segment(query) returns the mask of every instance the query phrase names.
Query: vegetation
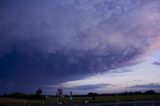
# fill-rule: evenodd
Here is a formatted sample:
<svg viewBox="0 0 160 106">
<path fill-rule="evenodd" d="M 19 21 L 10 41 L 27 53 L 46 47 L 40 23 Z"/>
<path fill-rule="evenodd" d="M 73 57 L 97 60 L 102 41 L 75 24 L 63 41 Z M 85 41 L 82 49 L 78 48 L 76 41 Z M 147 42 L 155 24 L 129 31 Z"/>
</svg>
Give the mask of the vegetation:
<svg viewBox="0 0 160 106">
<path fill-rule="evenodd" d="M 90 92 L 86 95 L 74 95 L 72 96 L 73 98 L 72 102 L 75 103 L 84 103 L 87 99 L 88 103 L 104 103 L 119 102 L 136 101 L 145 101 L 160 100 L 160 94 L 159 94 L 152 90 L 147 90 L 149 91 L 142 92 L 136 91 L 138 92 L 127 92 L 116 94 L 99 94 L 92 92 Z M 37 89 L 34 94 L 28 94 L 28 95 L 23 93 L 19 93 L 5 94 L 0 97 L 0 104 L 11 103 L 17 103 L 21 104 L 28 103 L 34 104 L 32 103 L 57 103 L 57 96 L 46 96 L 46 98 L 43 94 L 42 96 L 43 92 L 41 89 Z M 71 101 L 69 99 L 70 96 L 68 95 L 64 95 L 66 96 L 60 96 L 58 97 L 59 101 L 63 101 L 63 103 L 70 103 Z"/>
<path fill-rule="evenodd" d="M 111 95 L 107 95 L 103 96 L 105 95 L 101 96 L 101 95 L 94 96 L 94 98 L 93 100 L 93 96 L 73 96 L 73 101 L 71 102 L 76 103 L 84 103 L 85 100 L 88 100 L 89 103 L 105 103 L 120 102 L 135 101 L 149 101 L 156 100 L 160 100 L 160 94 L 143 94 L 139 95 L 118 95 L 120 96 L 113 95 L 115 96 Z M 55 96 L 53 97 L 47 97 L 46 100 L 47 103 L 56 103 L 56 98 Z M 69 96 L 64 96 L 66 97 L 62 97 L 63 101 L 63 102 L 68 103 L 69 103 Z"/>
<path fill-rule="evenodd" d="M 0 97 L 0 104 L 38 104 L 42 103 L 42 101 L 36 100 L 20 99 L 14 98 L 12 98 Z"/>
<path fill-rule="evenodd" d="M 45 96 L 43 95 L 42 94 L 43 91 L 40 89 L 39 89 L 35 91 L 35 94 L 28 94 L 17 92 L 8 94 L 4 94 L 0 96 L 2 97 L 13 98 L 25 99 L 38 100 L 45 100 Z"/>
</svg>

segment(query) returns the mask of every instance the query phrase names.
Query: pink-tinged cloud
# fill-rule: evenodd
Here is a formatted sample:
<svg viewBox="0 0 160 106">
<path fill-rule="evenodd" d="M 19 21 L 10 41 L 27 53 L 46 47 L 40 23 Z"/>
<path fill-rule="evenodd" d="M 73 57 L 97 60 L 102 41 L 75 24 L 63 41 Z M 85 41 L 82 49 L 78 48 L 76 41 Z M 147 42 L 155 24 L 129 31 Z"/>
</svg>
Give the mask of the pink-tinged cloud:
<svg viewBox="0 0 160 106">
<path fill-rule="evenodd" d="M 147 52 L 148 53 L 159 48 L 159 44 L 158 39 L 160 39 L 160 34 L 159 30 L 160 24 L 160 15 L 159 8 L 160 1 L 156 0 L 148 1 L 150 0 L 92 0 L 92 2 L 89 0 L 49 0 L 45 1 L 41 0 L 14 0 L 10 1 L 6 0 L 1 0 L 0 3 L 0 77 L 4 83 L 8 82 L 8 78 L 20 85 L 19 88 L 26 88 L 32 81 L 34 87 L 46 83 L 48 84 L 61 82 L 72 79 L 77 79 L 92 74 L 108 71 L 122 67 L 138 64 Z M 25 85 L 23 83 L 25 82 L 29 82 Z M 27 79 L 29 75 L 31 79 Z"/>
</svg>

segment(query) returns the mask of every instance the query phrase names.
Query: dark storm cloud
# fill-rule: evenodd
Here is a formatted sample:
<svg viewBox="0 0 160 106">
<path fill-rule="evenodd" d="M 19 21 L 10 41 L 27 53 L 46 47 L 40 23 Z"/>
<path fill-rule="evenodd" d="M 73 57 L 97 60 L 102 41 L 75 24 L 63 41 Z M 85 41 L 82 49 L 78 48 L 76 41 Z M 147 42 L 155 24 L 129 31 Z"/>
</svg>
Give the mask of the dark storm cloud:
<svg viewBox="0 0 160 106">
<path fill-rule="evenodd" d="M 111 85 L 109 84 L 97 84 L 93 85 L 84 85 L 73 87 L 72 90 L 83 90 L 81 91 L 86 90 L 93 90 L 104 87 L 109 86 Z"/>
<path fill-rule="evenodd" d="M 151 13 L 158 13 L 158 1 L 152 1 L 150 5 L 148 0 L 98 0 L 92 0 L 92 2 L 89 0 L 45 0 L 47 1 L 39 0 L 11 0 L 13 1 L 5 0 L 1 0 L 0 3 L 0 78 L 1 86 L 6 83 L 11 82 L 12 89 L 25 89 L 31 86 L 30 88 L 42 87 L 43 85 L 54 84 L 68 80 L 75 79 L 91 74 L 108 71 L 108 70 L 131 65 L 137 64 L 136 58 L 145 53 L 147 47 L 150 46 L 152 41 L 157 38 L 158 35 L 154 33 L 159 23 L 159 16 L 150 14 Z M 152 6 L 156 4 L 156 7 Z"/>
<path fill-rule="evenodd" d="M 160 65 L 160 62 L 158 61 L 153 62 L 154 65 Z"/>
<path fill-rule="evenodd" d="M 141 85 L 137 85 L 129 87 L 131 88 L 138 88 L 151 89 L 159 89 L 160 88 L 160 84 L 150 83 L 152 84 Z"/>
</svg>

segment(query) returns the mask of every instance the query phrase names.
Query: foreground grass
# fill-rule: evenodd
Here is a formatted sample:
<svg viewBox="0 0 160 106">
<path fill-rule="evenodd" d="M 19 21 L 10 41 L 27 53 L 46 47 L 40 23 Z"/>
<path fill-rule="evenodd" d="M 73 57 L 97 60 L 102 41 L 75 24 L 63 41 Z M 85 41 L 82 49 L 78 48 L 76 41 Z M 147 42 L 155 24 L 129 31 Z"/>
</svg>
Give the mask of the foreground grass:
<svg viewBox="0 0 160 106">
<path fill-rule="evenodd" d="M 126 96 L 96 96 L 94 101 L 93 99 L 92 101 L 92 97 L 73 97 L 73 102 L 76 103 L 84 103 L 85 100 L 87 100 L 91 103 L 105 103 L 120 102 L 135 101 L 149 101 L 156 100 L 160 100 L 160 95 L 158 94 L 154 94 L 156 95 L 132 95 L 128 96 L 130 95 Z M 56 98 L 54 97 L 48 97 L 46 100 L 46 102 L 50 103 L 54 103 L 56 102 Z M 63 101 L 67 103 L 68 103 L 69 99 L 69 97 L 65 97 L 61 99 L 63 100 Z"/>
<path fill-rule="evenodd" d="M 133 95 L 129 96 L 98 96 L 94 99 L 96 100 L 92 100 L 91 96 L 90 98 L 86 98 L 90 100 L 88 101 L 95 102 L 103 102 L 101 103 L 105 102 L 109 103 L 110 102 L 118 102 L 133 101 L 147 101 L 156 100 L 160 100 L 160 95 Z"/>
<path fill-rule="evenodd" d="M 31 100 L 22 99 L 10 98 L 0 97 L 0 104 L 37 104 L 41 103 L 41 101 Z"/>
<path fill-rule="evenodd" d="M 145 101 L 160 100 L 160 96 L 159 94 L 156 94 L 152 95 L 132 95 L 128 96 L 130 95 L 126 96 L 96 96 L 94 101 L 93 99 L 92 101 L 92 97 L 73 97 L 73 102 L 76 103 L 84 103 L 85 100 L 88 100 L 89 103 L 105 103 L 120 102 L 135 101 Z M 24 99 L 20 99 L 8 98 L 0 97 L 0 104 L 43 104 L 43 102 L 44 101 L 28 100 Z M 56 103 L 56 97 L 47 97 L 45 101 L 44 102 L 45 103 Z M 69 103 L 69 97 L 63 97 L 58 99 L 61 100 L 65 103 Z"/>
</svg>

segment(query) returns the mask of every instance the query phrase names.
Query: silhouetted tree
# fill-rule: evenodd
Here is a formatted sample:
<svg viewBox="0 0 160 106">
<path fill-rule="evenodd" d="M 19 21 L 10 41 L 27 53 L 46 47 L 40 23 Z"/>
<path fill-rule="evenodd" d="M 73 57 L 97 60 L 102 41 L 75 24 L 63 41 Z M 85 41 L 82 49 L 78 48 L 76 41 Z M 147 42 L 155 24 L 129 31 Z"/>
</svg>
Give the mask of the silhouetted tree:
<svg viewBox="0 0 160 106">
<path fill-rule="evenodd" d="M 133 93 L 136 95 L 139 95 L 143 93 L 141 91 L 137 91 Z"/>
<path fill-rule="evenodd" d="M 131 92 L 126 93 L 129 95 L 133 95 L 135 93 Z"/>
<path fill-rule="evenodd" d="M 92 101 L 93 100 L 97 99 L 95 98 L 98 94 L 97 93 L 90 92 L 89 91 L 88 96 L 90 96 L 92 97 Z"/>
<path fill-rule="evenodd" d="M 43 92 L 42 89 L 37 89 L 35 93 L 35 95 L 42 95 Z"/>
<path fill-rule="evenodd" d="M 57 90 L 58 96 L 60 96 L 61 97 L 63 93 L 63 89 L 58 88 Z"/>
<path fill-rule="evenodd" d="M 46 96 L 42 95 L 42 91 L 43 90 L 39 89 L 35 91 L 35 94 L 27 94 L 19 92 L 12 93 L 8 94 L 4 94 L 0 96 L 5 97 L 17 98 L 30 99 L 39 100 L 43 100 L 46 98 L 44 97 Z"/>
<path fill-rule="evenodd" d="M 157 93 L 153 90 L 148 90 L 143 93 L 145 94 L 155 94 Z"/>
<path fill-rule="evenodd" d="M 35 91 L 35 95 L 31 95 L 31 97 L 34 99 L 44 100 L 45 98 L 45 96 L 41 94 L 43 93 L 42 89 L 38 89 Z"/>
</svg>

